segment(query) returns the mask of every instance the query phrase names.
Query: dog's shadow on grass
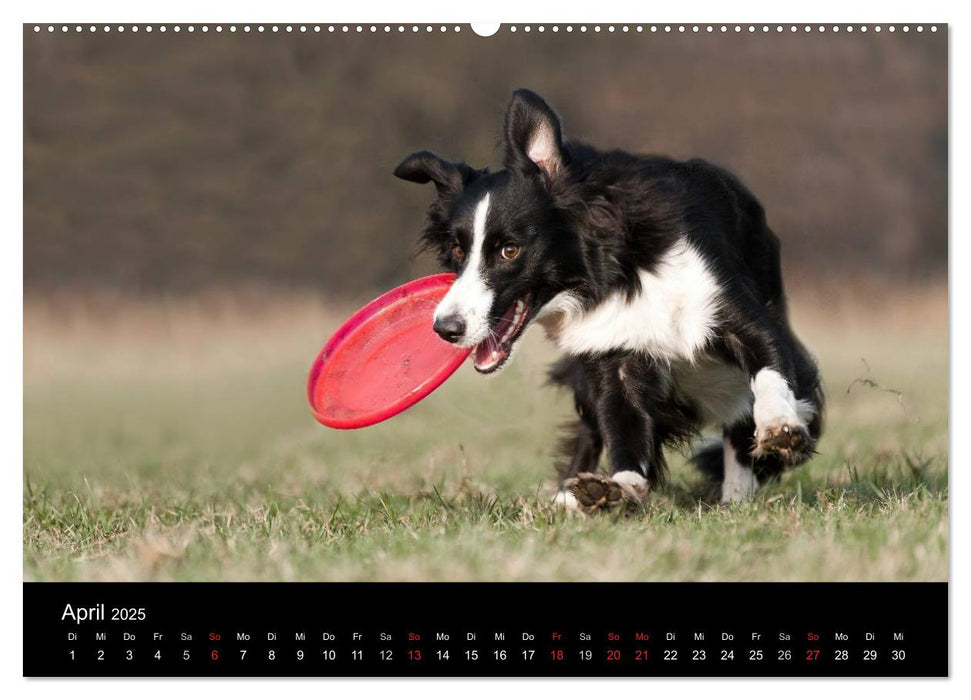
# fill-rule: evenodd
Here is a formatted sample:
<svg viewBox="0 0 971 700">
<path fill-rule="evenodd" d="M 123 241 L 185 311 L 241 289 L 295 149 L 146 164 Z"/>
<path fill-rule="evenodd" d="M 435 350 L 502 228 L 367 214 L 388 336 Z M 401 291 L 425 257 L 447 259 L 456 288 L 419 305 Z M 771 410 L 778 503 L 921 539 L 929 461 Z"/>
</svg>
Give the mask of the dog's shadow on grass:
<svg viewBox="0 0 971 700">
<path fill-rule="evenodd" d="M 337 501 L 322 507 L 315 519 L 322 519 L 336 538 L 378 526 L 394 530 L 400 527 L 437 528 L 472 524 L 513 529 L 542 522 L 551 525 L 562 523 L 563 511 L 553 503 L 551 482 L 543 481 L 533 493 L 523 492 L 521 483 L 484 483 L 467 479 L 454 481 L 445 479 L 419 486 L 416 491 L 368 489 L 356 494 L 333 494 Z M 763 486 L 750 503 L 740 506 L 746 514 L 753 508 L 829 510 L 834 507 L 847 507 L 873 513 L 899 509 L 915 499 L 945 499 L 948 490 L 946 462 L 941 457 L 929 458 L 890 452 L 870 455 L 856 461 L 845 461 L 839 466 L 812 465 L 794 470 Z M 605 515 L 623 520 L 641 515 L 653 521 L 668 516 L 677 519 L 679 513 L 731 512 L 734 507 L 720 505 L 718 486 L 702 481 L 688 465 L 674 470 L 668 483 L 652 495 L 642 507 L 626 512 L 611 512 Z"/>
<path fill-rule="evenodd" d="M 948 491 L 948 477 L 946 463 L 939 458 L 929 458 L 916 454 L 902 452 L 873 454 L 861 460 L 844 461 L 837 470 L 825 470 L 795 469 L 763 484 L 754 498 L 755 502 L 774 503 L 779 501 L 811 508 L 824 506 L 841 501 L 863 506 L 895 506 L 909 499 L 925 497 L 946 498 Z M 716 509 L 724 506 L 720 502 L 720 484 L 685 475 L 680 478 L 674 478 L 655 494 L 645 508 L 698 509 Z"/>
</svg>

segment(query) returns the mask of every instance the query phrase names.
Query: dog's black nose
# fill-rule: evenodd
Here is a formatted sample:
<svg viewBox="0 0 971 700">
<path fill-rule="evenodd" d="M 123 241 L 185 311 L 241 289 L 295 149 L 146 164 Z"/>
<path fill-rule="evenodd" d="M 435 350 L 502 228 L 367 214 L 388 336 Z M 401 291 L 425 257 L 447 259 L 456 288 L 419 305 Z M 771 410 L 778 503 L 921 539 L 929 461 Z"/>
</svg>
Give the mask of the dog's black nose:
<svg viewBox="0 0 971 700">
<path fill-rule="evenodd" d="M 434 331 L 447 342 L 453 343 L 459 340 L 464 336 L 466 329 L 466 325 L 464 321 L 460 316 L 453 314 L 435 320 L 433 326 Z"/>
</svg>

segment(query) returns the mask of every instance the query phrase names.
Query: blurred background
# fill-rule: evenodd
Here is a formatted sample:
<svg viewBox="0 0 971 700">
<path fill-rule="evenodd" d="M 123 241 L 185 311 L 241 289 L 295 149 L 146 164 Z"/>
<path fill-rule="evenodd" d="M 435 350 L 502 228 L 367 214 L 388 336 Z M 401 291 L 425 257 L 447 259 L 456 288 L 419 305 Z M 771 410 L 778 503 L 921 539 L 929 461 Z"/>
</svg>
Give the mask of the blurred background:
<svg viewBox="0 0 971 700">
<path fill-rule="evenodd" d="M 936 278 L 947 269 L 947 82 L 945 33 L 736 34 L 510 33 L 482 39 L 471 32 L 402 33 L 249 33 L 33 34 L 25 36 L 25 285 L 28 295 L 59 290 L 111 290 L 133 295 L 181 294 L 238 285 L 317 290 L 335 296 L 372 294 L 432 268 L 430 261 L 414 259 L 414 242 L 433 191 L 396 180 L 390 172 L 407 153 L 424 148 L 479 166 L 496 163 L 503 111 L 514 88 L 537 90 L 559 112 L 567 135 L 600 146 L 710 160 L 734 170 L 761 199 L 782 245 L 789 280 L 865 278 L 892 285 Z"/>
<path fill-rule="evenodd" d="M 947 31 L 715 34 L 508 31 L 483 39 L 463 25 L 462 32 L 294 33 L 140 32 L 24 32 L 24 378 L 25 576 L 29 579 L 646 580 L 937 580 L 947 577 L 947 376 L 948 142 Z M 306 372 L 325 340 L 356 307 L 390 287 L 435 269 L 416 253 L 416 240 L 434 189 L 400 181 L 390 174 L 405 154 L 421 149 L 495 168 L 504 106 L 519 86 L 540 92 L 559 113 L 567 135 L 607 148 L 707 159 L 733 170 L 761 200 L 780 239 L 795 329 L 820 360 L 829 397 L 820 455 L 752 508 L 700 517 L 694 472 L 674 455 L 671 488 L 657 495 L 650 521 L 562 523 L 547 512 L 557 427 L 572 411 L 571 399 L 544 385 L 545 368 L 556 353 L 532 330 L 509 368 L 487 382 L 466 366 L 420 405 L 385 423 L 360 431 L 332 431 L 315 424 L 305 403 Z"/>
</svg>

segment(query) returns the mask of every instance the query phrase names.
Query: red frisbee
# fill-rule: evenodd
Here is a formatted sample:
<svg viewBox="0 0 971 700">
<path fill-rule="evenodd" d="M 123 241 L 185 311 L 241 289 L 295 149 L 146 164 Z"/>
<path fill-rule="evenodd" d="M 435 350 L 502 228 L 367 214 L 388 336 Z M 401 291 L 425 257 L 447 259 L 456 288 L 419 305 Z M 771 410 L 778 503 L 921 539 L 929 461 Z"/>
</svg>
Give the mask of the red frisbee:
<svg viewBox="0 0 971 700">
<path fill-rule="evenodd" d="M 425 277 L 409 282 L 382 295 L 357 312 L 342 325 L 326 344 L 312 366 L 308 380 L 308 397 L 314 417 L 325 426 L 341 429 L 355 429 L 381 422 L 407 409 L 428 395 L 456 371 L 471 352 L 471 348 L 460 348 L 443 341 L 432 329 L 434 309 L 452 285 L 456 275 L 447 273 Z"/>
</svg>

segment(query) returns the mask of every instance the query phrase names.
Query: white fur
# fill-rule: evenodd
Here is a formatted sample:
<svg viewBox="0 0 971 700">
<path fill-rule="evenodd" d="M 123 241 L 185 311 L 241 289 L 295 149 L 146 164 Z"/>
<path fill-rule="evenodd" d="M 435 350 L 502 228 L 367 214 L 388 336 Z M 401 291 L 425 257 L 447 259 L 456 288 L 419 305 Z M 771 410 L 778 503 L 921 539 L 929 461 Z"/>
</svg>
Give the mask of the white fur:
<svg viewBox="0 0 971 700">
<path fill-rule="evenodd" d="M 560 491 L 554 496 L 553 503 L 567 510 L 579 510 L 579 501 L 570 491 Z"/>
<path fill-rule="evenodd" d="M 535 319 L 543 324 L 555 339 L 556 330 L 565 319 L 578 317 L 583 314 L 583 305 L 579 298 L 568 292 L 561 292 L 554 297 L 537 311 Z"/>
<path fill-rule="evenodd" d="M 637 488 L 646 488 L 648 483 L 642 474 L 632 470 L 625 470 L 613 474 L 611 478 L 616 482 L 623 485 L 628 485 Z"/>
<path fill-rule="evenodd" d="M 490 200 L 490 194 L 486 193 L 475 208 L 473 222 L 473 239 L 469 253 L 466 267 L 437 307 L 433 318 L 437 319 L 456 314 L 464 319 L 466 326 L 466 334 L 455 344 L 465 347 L 474 346 L 486 339 L 491 331 L 490 314 L 495 293 L 485 284 L 483 264 L 483 251 Z"/>
<path fill-rule="evenodd" d="M 762 368 L 750 383 L 754 397 L 753 416 L 757 430 L 780 424 L 798 425 L 804 428 L 816 411 L 808 401 L 797 400 L 784 377 L 772 368 Z"/>
<path fill-rule="evenodd" d="M 723 442 L 724 448 L 724 479 L 722 484 L 721 503 L 725 504 L 747 500 L 753 496 L 758 487 L 758 482 L 750 465 L 743 464 L 739 461 L 736 453 L 730 441 L 726 438 Z"/>
<path fill-rule="evenodd" d="M 697 408 L 703 423 L 710 425 L 732 425 L 751 413 L 753 400 L 747 373 L 736 367 L 709 356 L 704 356 L 694 363 L 679 361 L 671 365 L 671 375 L 677 393 L 690 400 Z"/>
<path fill-rule="evenodd" d="M 635 350 L 665 360 L 683 359 L 693 361 L 710 340 L 719 303 L 720 288 L 701 256 L 687 241 L 681 239 L 660 258 L 655 272 L 639 271 L 641 290 L 631 301 L 621 292 L 613 294 L 592 310 L 584 312 L 572 295 L 559 295 L 552 300 L 543 314 L 547 331 L 560 348 L 572 354 L 618 350 Z"/>
</svg>

